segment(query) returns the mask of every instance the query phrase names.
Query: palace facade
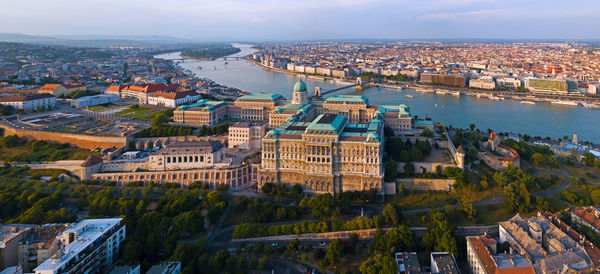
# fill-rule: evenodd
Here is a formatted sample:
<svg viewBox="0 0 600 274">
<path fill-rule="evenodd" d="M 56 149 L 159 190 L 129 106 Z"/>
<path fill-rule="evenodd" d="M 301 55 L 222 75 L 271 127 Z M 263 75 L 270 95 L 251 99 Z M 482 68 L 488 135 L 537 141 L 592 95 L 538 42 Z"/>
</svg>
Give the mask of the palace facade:
<svg viewBox="0 0 600 274">
<path fill-rule="evenodd" d="M 263 139 L 262 152 L 262 162 L 258 177 L 258 183 L 260 188 L 266 183 L 300 184 L 307 192 L 336 194 L 343 191 L 376 189 L 383 192 L 383 171 L 382 167 L 383 145 L 383 122 L 377 118 L 371 120 L 369 124 L 351 123 L 344 115 L 334 114 L 322 114 L 313 120 L 295 121 L 291 119 L 276 129 L 269 131 Z"/>
</svg>

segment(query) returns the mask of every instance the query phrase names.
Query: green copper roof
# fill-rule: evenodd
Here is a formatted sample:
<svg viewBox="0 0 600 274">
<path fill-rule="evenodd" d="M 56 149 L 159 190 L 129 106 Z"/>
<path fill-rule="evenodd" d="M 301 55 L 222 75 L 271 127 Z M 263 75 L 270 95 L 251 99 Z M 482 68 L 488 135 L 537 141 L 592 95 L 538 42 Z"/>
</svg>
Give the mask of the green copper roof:
<svg viewBox="0 0 600 274">
<path fill-rule="evenodd" d="M 283 98 L 283 96 L 279 94 L 273 93 L 250 93 L 248 94 L 247 94 L 238 98 L 238 100 L 269 100 L 274 101 L 278 99 Z"/>
<path fill-rule="evenodd" d="M 307 87 L 305 83 L 300 79 L 295 83 L 294 88 L 293 90 L 296 91 L 307 91 Z"/>
<path fill-rule="evenodd" d="M 180 109 L 185 110 L 189 108 L 202 108 L 211 109 L 219 105 L 224 104 L 226 103 L 222 101 L 215 101 L 204 99 L 200 99 L 202 100 L 198 100 L 196 103 L 185 105 L 179 106 Z"/>
<path fill-rule="evenodd" d="M 305 133 L 322 133 L 329 134 L 329 132 L 321 132 L 324 131 L 331 131 L 331 133 L 336 135 L 341 133 L 346 123 L 346 118 L 344 115 L 328 114 L 321 114 L 314 120 L 310 124 L 306 129 Z"/>
<path fill-rule="evenodd" d="M 369 104 L 367 102 L 368 100 L 366 96 L 352 95 L 333 95 L 324 100 L 327 102 L 361 102 L 367 104 Z"/>
</svg>

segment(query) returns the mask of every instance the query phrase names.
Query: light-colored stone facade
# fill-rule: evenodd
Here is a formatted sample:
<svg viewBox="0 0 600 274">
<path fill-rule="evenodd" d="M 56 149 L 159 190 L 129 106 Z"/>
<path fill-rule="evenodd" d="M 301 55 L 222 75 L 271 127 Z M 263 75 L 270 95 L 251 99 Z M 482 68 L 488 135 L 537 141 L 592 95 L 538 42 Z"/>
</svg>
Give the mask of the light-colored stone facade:
<svg viewBox="0 0 600 274">
<path fill-rule="evenodd" d="M 376 189 L 383 193 L 382 181 L 383 177 L 382 163 L 383 143 L 383 125 L 380 119 L 374 119 L 368 124 L 350 124 L 345 116 L 333 114 L 323 114 L 311 121 L 287 122 L 275 130 L 270 130 L 263 139 L 262 156 L 262 163 L 258 179 L 259 187 L 267 183 L 301 184 L 307 192 L 336 194 L 342 191 Z"/>
<path fill-rule="evenodd" d="M 228 140 L 228 148 L 253 149 L 260 148 L 262 144 L 262 138 L 265 134 L 266 126 L 263 124 L 252 124 L 245 122 L 239 122 L 229 127 Z"/>
<path fill-rule="evenodd" d="M 228 119 L 230 115 L 230 110 L 233 106 L 225 102 L 205 100 L 199 100 L 197 103 L 181 106 L 174 110 L 173 117 L 174 122 L 178 124 L 196 126 L 212 126 L 220 123 Z"/>
<path fill-rule="evenodd" d="M 195 142 L 181 142 L 172 144 L 167 146 L 156 153 L 150 154 L 149 159 L 148 168 L 151 170 L 176 170 L 191 169 L 213 167 L 224 158 L 222 150 L 223 146 L 219 141 L 197 141 Z"/>
<path fill-rule="evenodd" d="M 184 186 L 188 186 L 195 182 L 199 182 L 207 184 L 212 188 L 216 188 L 216 186 L 223 184 L 227 185 L 232 188 L 239 187 L 243 185 L 251 184 L 256 182 L 257 167 L 252 165 L 245 165 L 237 168 L 219 169 L 198 169 L 184 170 L 162 171 L 125 172 L 95 173 L 90 177 L 95 180 L 108 181 L 113 181 L 120 185 L 124 185 L 125 183 L 138 181 L 148 183 L 175 183 Z"/>
</svg>

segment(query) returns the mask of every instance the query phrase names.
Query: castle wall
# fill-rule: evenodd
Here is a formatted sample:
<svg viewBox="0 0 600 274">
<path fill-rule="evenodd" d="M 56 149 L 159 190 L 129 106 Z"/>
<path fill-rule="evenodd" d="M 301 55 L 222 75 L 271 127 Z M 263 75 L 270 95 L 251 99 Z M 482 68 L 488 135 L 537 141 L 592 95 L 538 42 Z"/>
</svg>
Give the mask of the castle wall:
<svg viewBox="0 0 600 274">
<path fill-rule="evenodd" d="M 257 166 L 253 165 L 247 165 L 236 168 L 228 169 L 203 169 L 189 170 L 167 171 L 153 171 L 131 172 L 119 172 L 97 173 L 90 177 L 95 180 L 106 181 L 115 181 L 119 186 L 129 182 L 142 181 L 140 182 L 167 183 L 176 183 L 184 186 L 188 186 L 194 182 L 200 182 L 209 184 L 213 188 L 218 185 L 225 184 L 232 188 L 234 188 L 249 184 L 255 183 L 257 179 Z"/>
<path fill-rule="evenodd" d="M 450 191 L 455 182 L 455 179 L 435 179 L 413 178 L 407 179 L 397 179 L 397 183 L 401 184 L 405 189 L 415 190 L 422 191 L 432 190 L 437 191 Z"/>
<path fill-rule="evenodd" d="M 0 128 L 4 129 L 4 136 L 15 135 L 27 139 L 32 139 L 64 143 L 79 147 L 88 149 L 105 148 L 118 148 L 124 146 L 127 142 L 127 137 L 99 136 L 81 134 L 63 133 L 57 132 L 41 131 L 17 129 L 4 125 L 0 124 Z"/>
</svg>

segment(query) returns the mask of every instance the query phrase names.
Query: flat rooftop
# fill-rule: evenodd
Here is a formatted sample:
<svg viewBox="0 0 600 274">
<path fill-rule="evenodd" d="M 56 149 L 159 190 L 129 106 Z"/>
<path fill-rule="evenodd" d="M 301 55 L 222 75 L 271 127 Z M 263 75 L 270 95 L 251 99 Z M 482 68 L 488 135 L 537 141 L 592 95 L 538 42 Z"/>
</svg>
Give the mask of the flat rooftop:
<svg viewBox="0 0 600 274">
<path fill-rule="evenodd" d="M 63 249 L 62 256 L 58 257 L 56 253 L 52 258 L 45 261 L 33 270 L 38 271 L 58 270 L 85 249 L 103 236 L 105 232 L 118 225 L 123 219 L 121 218 L 110 218 L 108 219 L 88 219 L 80 222 L 65 230 L 62 234 L 75 233 L 76 240 L 67 245 Z"/>
</svg>

